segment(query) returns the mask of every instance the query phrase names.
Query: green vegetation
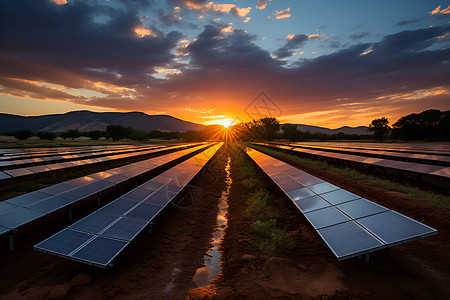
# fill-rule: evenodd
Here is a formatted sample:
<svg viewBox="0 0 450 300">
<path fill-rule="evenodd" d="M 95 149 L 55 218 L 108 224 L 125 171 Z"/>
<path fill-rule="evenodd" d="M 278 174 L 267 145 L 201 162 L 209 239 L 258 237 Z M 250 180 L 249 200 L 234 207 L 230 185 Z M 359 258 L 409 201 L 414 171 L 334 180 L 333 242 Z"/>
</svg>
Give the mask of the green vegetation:
<svg viewBox="0 0 450 300">
<path fill-rule="evenodd" d="M 249 230 L 254 239 L 254 245 L 261 251 L 270 255 L 278 255 L 295 248 L 294 242 L 286 235 L 286 230 L 277 219 L 279 218 L 274 207 L 269 193 L 264 188 L 264 184 L 261 180 L 257 179 L 258 173 L 255 167 L 242 151 L 237 151 L 238 161 L 241 168 L 243 178 L 242 182 L 248 191 L 247 199 L 247 207 L 245 212 L 246 216 L 252 223 Z"/>
<path fill-rule="evenodd" d="M 388 135 L 390 128 L 388 119 L 384 117 L 383 117 L 379 119 L 374 119 L 369 126 L 369 131 L 373 131 L 374 133 L 374 138 L 378 140 L 382 140 Z"/>
<path fill-rule="evenodd" d="M 365 174 L 359 171 L 349 167 L 343 168 L 336 167 L 322 160 L 316 160 L 304 158 L 270 149 L 260 146 L 252 145 L 252 148 L 263 151 L 267 153 L 302 162 L 315 165 L 321 167 L 322 169 L 329 170 L 344 175 L 349 178 L 356 180 L 362 180 L 373 186 L 382 188 L 388 191 L 398 192 L 410 199 L 423 201 L 429 204 L 430 208 L 445 209 L 450 210 L 450 197 L 445 195 L 433 193 L 429 191 L 425 191 L 417 187 L 411 186 L 407 184 L 394 182 L 371 175 Z"/>
</svg>

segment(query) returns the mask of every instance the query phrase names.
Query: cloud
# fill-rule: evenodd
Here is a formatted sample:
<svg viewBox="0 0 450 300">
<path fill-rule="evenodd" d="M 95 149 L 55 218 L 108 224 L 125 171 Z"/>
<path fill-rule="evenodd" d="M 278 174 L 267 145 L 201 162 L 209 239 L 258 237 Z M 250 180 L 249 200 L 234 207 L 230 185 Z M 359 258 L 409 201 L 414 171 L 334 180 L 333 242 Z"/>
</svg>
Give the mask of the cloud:
<svg viewBox="0 0 450 300">
<path fill-rule="evenodd" d="M 196 10 L 200 11 L 204 13 L 212 14 L 219 13 L 229 13 L 234 16 L 240 17 L 244 17 L 251 11 L 251 7 L 244 8 L 240 8 L 233 4 L 216 4 L 212 1 L 208 2 L 208 3 L 204 0 L 174 0 L 177 4 L 182 5 L 192 10 Z"/>
<path fill-rule="evenodd" d="M 420 18 L 416 18 L 418 19 L 405 20 L 401 21 L 396 24 L 396 26 L 404 26 L 416 23 L 424 19 Z"/>
<path fill-rule="evenodd" d="M 358 40 L 369 36 L 370 34 L 370 32 L 362 32 L 358 33 L 352 34 L 348 37 L 350 37 L 350 39 L 354 40 Z"/>
<path fill-rule="evenodd" d="M 443 14 L 443 15 L 448 14 L 450 14 L 450 5 L 446 8 L 441 10 L 441 6 L 440 5 L 433 10 L 429 12 L 430 15 Z"/>
<path fill-rule="evenodd" d="M 278 19 L 290 18 L 292 16 L 290 12 L 290 8 L 288 7 L 287 9 L 280 11 L 275 11 L 275 18 Z"/>
<path fill-rule="evenodd" d="M 267 1 L 265 0 L 258 0 L 258 4 L 257 4 L 256 8 L 261 10 L 265 9 L 267 5 Z"/>
<path fill-rule="evenodd" d="M 300 54 L 302 53 L 297 50 L 302 46 L 309 40 L 319 40 L 327 38 L 325 37 L 327 36 L 316 34 L 309 35 L 305 34 L 289 34 L 287 38 L 286 39 L 286 43 L 281 47 L 274 52 L 275 56 L 279 59 L 283 59 L 291 56 L 293 55 Z"/>
</svg>

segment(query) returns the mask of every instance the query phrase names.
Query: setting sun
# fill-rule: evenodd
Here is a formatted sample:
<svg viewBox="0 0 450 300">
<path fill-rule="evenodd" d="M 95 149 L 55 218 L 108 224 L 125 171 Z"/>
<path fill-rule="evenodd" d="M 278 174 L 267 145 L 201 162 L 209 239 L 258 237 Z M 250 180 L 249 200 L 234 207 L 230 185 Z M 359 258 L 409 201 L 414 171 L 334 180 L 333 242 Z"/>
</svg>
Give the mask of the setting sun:
<svg viewBox="0 0 450 300">
<path fill-rule="evenodd" d="M 221 125 L 227 128 L 236 123 L 234 119 L 228 118 L 224 119 L 220 119 L 207 121 L 208 122 L 202 123 L 205 125 Z"/>
</svg>

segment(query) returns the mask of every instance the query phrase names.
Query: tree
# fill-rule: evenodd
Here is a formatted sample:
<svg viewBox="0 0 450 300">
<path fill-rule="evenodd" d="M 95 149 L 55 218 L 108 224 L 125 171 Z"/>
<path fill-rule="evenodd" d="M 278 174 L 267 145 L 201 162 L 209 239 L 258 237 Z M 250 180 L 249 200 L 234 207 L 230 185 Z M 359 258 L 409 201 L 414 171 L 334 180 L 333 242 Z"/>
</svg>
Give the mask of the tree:
<svg viewBox="0 0 450 300">
<path fill-rule="evenodd" d="M 383 140 L 388 133 L 390 129 L 389 122 L 387 118 L 383 117 L 379 119 L 374 119 L 369 126 L 369 131 L 373 131 L 374 133 L 373 135 L 375 139 L 379 140 Z"/>
<path fill-rule="evenodd" d="M 106 132 L 102 131 L 95 130 L 97 131 L 91 131 L 87 132 L 87 136 L 91 138 L 93 140 L 97 140 L 101 138 L 102 137 L 106 136 Z"/>
<path fill-rule="evenodd" d="M 294 137 L 297 130 L 297 125 L 293 124 L 284 124 L 280 126 L 283 131 L 283 137 L 292 141 L 293 139 L 294 141 Z"/>
<path fill-rule="evenodd" d="M 38 139 L 52 140 L 56 139 L 57 136 L 58 135 L 52 132 L 42 131 L 37 133 L 36 132 L 36 136 L 40 138 Z"/>
<path fill-rule="evenodd" d="M 13 135 L 14 137 L 20 140 L 25 140 L 33 136 L 33 134 L 31 130 L 17 130 L 19 131 L 15 131 Z"/>
<path fill-rule="evenodd" d="M 129 137 L 133 129 L 134 128 L 130 127 L 127 128 L 121 125 L 108 125 L 106 129 L 106 133 L 107 137 L 109 137 L 113 139 L 113 141 L 119 141 L 120 139 L 127 138 Z"/>
<path fill-rule="evenodd" d="M 146 132 L 142 130 L 132 130 L 132 131 L 129 137 L 130 139 L 135 140 L 141 141 L 148 140 L 149 136 L 148 136 L 147 132 Z"/>
<path fill-rule="evenodd" d="M 261 118 L 259 121 L 264 132 L 266 136 L 267 140 L 271 140 L 276 137 L 276 133 L 279 131 L 280 127 L 279 121 L 275 118 L 271 117 L 264 117 L 266 118 Z"/>
</svg>

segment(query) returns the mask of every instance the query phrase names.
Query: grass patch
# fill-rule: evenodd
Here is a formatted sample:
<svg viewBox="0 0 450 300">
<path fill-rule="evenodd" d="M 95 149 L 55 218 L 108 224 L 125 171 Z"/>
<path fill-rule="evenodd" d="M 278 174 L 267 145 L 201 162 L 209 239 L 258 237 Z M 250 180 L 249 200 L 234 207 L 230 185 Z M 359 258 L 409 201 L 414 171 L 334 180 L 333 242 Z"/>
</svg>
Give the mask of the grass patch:
<svg viewBox="0 0 450 300">
<path fill-rule="evenodd" d="M 235 153 L 238 155 L 238 160 L 243 179 L 242 183 L 248 191 L 247 199 L 247 207 L 245 213 L 246 217 L 253 222 L 249 231 L 254 238 L 254 244 L 256 248 L 268 255 L 278 255 L 295 248 L 295 243 L 286 234 L 286 230 L 281 226 L 277 220 L 279 217 L 275 209 L 272 204 L 272 200 L 269 193 L 264 188 L 264 182 L 258 178 L 260 174 L 257 169 L 251 161 L 239 147 Z"/>
<path fill-rule="evenodd" d="M 445 209 L 450 210 L 450 196 L 435 193 L 423 190 L 417 187 L 411 186 L 407 184 L 395 182 L 377 177 L 372 175 L 365 174 L 355 169 L 347 167 L 345 168 L 341 168 L 333 166 L 322 160 L 316 160 L 298 157 L 298 156 L 277 151 L 253 144 L 251 147 L 264 152 L 280 156 L 284 158 L 290 159 L 319 166 L 323 169 L 332 171 L 346 176 L 354 180 L 362 180 L 373 186 L 380 187 L 386 190 L 404 194 L 407 198 L 427 202 L 432 208 Z"/>
<path fill-rule="evenodd" d="M 255 244 L 258 249 L 266 253 L 271 254 L 280 254 L 286 251 L 293 250 L 295 246 L 294 242 L 286 236 L 286 231 L 279 225 L 275 219 L 271 219 L 264 221 L 257 221 L 252 224 L 251 228 L 251 232 L 258 238 Z"/>
</svg>

